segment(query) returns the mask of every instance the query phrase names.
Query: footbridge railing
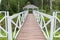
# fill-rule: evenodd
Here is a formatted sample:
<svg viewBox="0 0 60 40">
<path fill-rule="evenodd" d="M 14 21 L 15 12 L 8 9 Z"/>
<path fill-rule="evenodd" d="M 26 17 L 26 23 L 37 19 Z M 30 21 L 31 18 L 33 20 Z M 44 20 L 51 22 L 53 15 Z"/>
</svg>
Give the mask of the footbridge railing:
<svg viewBox="0 0 60 40">
<path fill-rule="evenodd" d="M 3 37 L 1 38 L 6 37 L 9 39 L 7 40 L 13 40 L 14 37 L 14 40 L 17 36 L 20 30 L 24 23 L 24 22 L 26 19 L 28 12 L 29 11 L 25 11 L 12 15 L 13 16 L 9 16 L 9 12 L 7 11 L 0 11 L 0 38 Z M 57 11 L 53 12 L 53 15 L 52 16 L 44 13 L 42 12 L 41 12 L 34 10 L 33 12 L 35 16 L 37 21 L 39 24 L 39 26 L 44 34 L 47 40 L 54 40 L 54 38 L 59 38 L 60 36 L 60 11 L 55 12 Z"/>
<path fill-rule="evenodd" d="M 24 11 L 19 13 L 18 13 L 11 16 L 10 17 L 11 21 L 10 24 L 11 22 L 11 26 L 13 29 L 13 38 L 16 38 L 19 32 L 25 21 L 28 13 L 28 11 Z"/>
<path fill-rule="evenodd" d="M 53 11 L 54 20 L 55 18 L 54 25 L 54 37 L 56 38 L 60 38 L 60 11 L 55 11 L 54 13 Z"/>
<path fill-rule="evenodd" d="M 37 11 L 34 10 L 33 12 L 36 17 L 37 21 L 38 22 L 41 29 L 47 39 L 48 40 L 49 38 L 49 30 L 51 30 L 47 28 L 50 28 L 46 26 L 50 26 L 47 24 L 51 24 L 51 18 L 52 16 L 41 12 Z M 46 22 L 46 20 L 47 20 L 47 21 Z"/>
<path fill-rule="evenodd" d="M 8 20 L 9 12 L 7 11 L 0 11 L 0 37 L 7 37 L 8 35 L 7 36 L 8 32 Z"/>
<path fill-rule="evenodd" d="M 37 20 L 37 22 L 38 22 L 41 29 L 45 36 L 47 40 L 53 40 L 54 30 L 54 25 L 55 19 L 54 21 L 54 16 L 49 15 L 42 12 L 36 11 L 34 10 L 33 12 Z"/>
<path fill-rule="evenodd" d="M 3 38 L 5 37 L 9 39 L 6 40 L 13 40 L 14 37 L 14 40 L 17 36 L 20 30 L 24 23 L 24 22 L 26 19 L 28 12 L 29 11 L 25 11 L 12 15 L 13 16 L 9 16 L 9 12 L 1 11 L 0 12 L 0 38 L 4 37 Z"/>
<path fill-rule="evenodd" d="M 12 32 L 11 23 L 9 22 L 11 22 L 10 18 L 9 13 L 8 11 L 0 11 L 0 38 L 7 38 L 7 40 L 12 40 Z"/>
</svg>

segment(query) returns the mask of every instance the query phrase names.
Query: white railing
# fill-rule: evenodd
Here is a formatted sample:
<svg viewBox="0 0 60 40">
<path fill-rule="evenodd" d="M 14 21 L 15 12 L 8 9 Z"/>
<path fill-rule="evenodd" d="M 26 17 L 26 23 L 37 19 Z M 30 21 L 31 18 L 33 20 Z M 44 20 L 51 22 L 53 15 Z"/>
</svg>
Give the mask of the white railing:
<svg viewBox="0 0 60 40">
<path fill-rule="evenodd" d="M 24 11 L 13 15 L 11 16 L 9 16 L 9 12 L 5 11 L 0 11 L 0 37 L 5 37 L 9 39 L 7 40 L 13 40 L 13 38 L 16 38 L 19 32 L 25 21 L 28 13 L 28 11 Z M 4 31 L 4 35 L 3 33 Z M 1 16 L 1 14 L 2 14 L 2 15 Z M 4 16 L 4 17 L 3 18 L 3 16 Z M 5 25 L 2 25 L 3 24 Z"/>
<path fill-rule="evenodd" d="M 13 40 L 11 39 L 16 38 L 21 29 L 21 28 L 23 25 L 25 21 L 28 14 L 28 11 L 24 11 L 13 15 L 11 16 L 9 16 L 9 12 L 8 11 L 4 12 L 6 11 L 0 11 L 0 37 L 8 37 L 8 40 Z M 60 37 L 60 34 L 56 35 L 56 33 L 60 31 L 60 26 L 59 28 L 60 25 L 56 25 L 59 23 L 60 23 L 60 17 L 59 19 L 58 15 L 60 12 L 59 11 L 57 12 L 53 12 L 53 16 L 47 14 L 37 11 L 33 10 L 33 12 L 37 20 L 37 22 L 38 22 L 41 29 L 44 34 L 44 36 L 45 36 L 47 40 L 53 40 L 53 37 L 56 38 Z M 3 36 L 3 31 L 5 34 Z M 1 16 L 1 14 L 2 14 L 2 15 Z M 46 20 L 47 20 L 47 21 L 46 22 Z M 57 24 L 57 22 L 58 22 L 58 23 Z M 4 24 L 3 25 L 3 23 L 4 23 Z M 13 36 L 12 37 L 12 35 L 13 35 Z"/>
<path fill-rule="evenodd" d="M 56 25 L 60 23 L 60 18 L 57 16 L 60 15 L 60 11 L 56 11 L 58 12 L 53 12 L 53 14 L 55 21 L 54 20 L 55 24 L 54 27 L 55 25 L 54 30 L 54 37 L 59 38 L 60 38 L 60 34 L 56 35 L 56 33 L 60 32 L 60 26 L 59 28 L 60 25 Z M 58 22 L 58 23 L 57 24 L 57 22 Z"/>
<path fill-rule="evenodd" d="M 42 13 L 43 12 L 35 11 L 35 10 L 33 12 L 36 17 L 37 21 L 39 23 L 39 25 L 46 38 L 47 38 L 47 40 L 53 40 L 53 38 L 60 38 L 60 34 L 56 35 L 56 33 L 60 32 L 60 27 L 59 27 L 60 25 L 58 25 L 60 23 L 60 18 L 58 16 L 60 12 L 60 11 L 57 11 L 57 12 L 53 12 L 53 15 L 52 16 L 51 15 L 47 15 L 48 14 Z M 46 22 L 45 18 L 50 19 Z M 47 25 L 49 25 L 47 26 Z M 48 27 L 50 27 L 48 28 Z M 50 28 L 50 29 L 49 29 Z"/>
<path fill-rule="evenodd" d="M 10 23 L 11 23 L 11 27 L 15 29 L 13 30 L 13 38 L 16 38 L 18 34 L 20 32 L 21 27 L 22 27 L 25 21 L 28 13 L 28 11 L 23 11 L 23 12 L 18 13 L 11 16 L 10 16 L 11 22 Z M 12 25 L 12 24 L 14 24 Z M 13 26 L 14 25 L 14 26 Z"/>
<path fill-rule="evenodd" d="M 54 19 L 53 16 L 38 11 L 35 11 L 35 10 L 33 12 L 36 17 L 37 21 L 39 23 L 39 25 L 46 38 L 47 38 L 47 40 L 49 40 L 50 37 L 50 35 L 52 38 L 51 33 L 53 33 L 53 29 L 51 28 L 51 29 L 48 29 L 48 27 L 53 27 L 54 23 L 53 23 L 54 22 Z M 45 20 L 46 17 L 48 19 L 48 21 Z M 48 26 L 48 24 L 51 26 Z M 51 31 L 50 33 L 49 31 Z M 53 21 L 53 22 L 52 21 Z M 52 29 L 52 30 L 51 30 Z M 53 34 L 52 34 L 53 35 Z"/>
<path fill-rule="evenodd" d="M 8 20 L 7 19 L 9 15 L 9 12 L 7 11 L 0 11 L 0 37 L 7 37 L 9 35 L 7 35 L 8 33 L 7 26 L 8 28 L 7 23 L 8 25 Z M 4 32 L 4 36 L 3 34 Z"/>
</svg>

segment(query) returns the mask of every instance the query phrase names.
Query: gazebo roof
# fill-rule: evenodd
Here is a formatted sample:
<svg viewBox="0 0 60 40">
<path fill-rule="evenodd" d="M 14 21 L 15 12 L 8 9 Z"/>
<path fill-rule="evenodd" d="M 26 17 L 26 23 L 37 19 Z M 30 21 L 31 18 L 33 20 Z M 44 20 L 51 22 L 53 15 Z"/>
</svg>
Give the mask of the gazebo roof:
<svg viewBox="0 0 60 40">
<path fill-rule="evenodd" d="M 30 5 L 28 5 L 22 8 L 25 9 L 25 8 L 30 9 L 31 8 L 32 9 L 37 8 L 38 10 L 38 7 L 34 5 L 28 4 Z"/>
</svg>

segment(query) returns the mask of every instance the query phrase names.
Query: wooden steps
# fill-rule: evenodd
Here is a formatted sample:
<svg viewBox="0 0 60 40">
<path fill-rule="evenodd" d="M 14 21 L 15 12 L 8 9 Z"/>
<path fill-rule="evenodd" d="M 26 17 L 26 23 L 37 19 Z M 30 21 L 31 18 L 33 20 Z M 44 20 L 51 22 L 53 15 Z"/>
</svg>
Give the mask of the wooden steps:
<svg viewBox="0 0 60 40">
<path fill-rule="evenodd" d="M 33 14 L 28 14 L 27 18 L 24 25 L 23 26 L 16 39 L 17 40 L 46 40 L 46 39 L 41 30 L 40 27 L 39 27 L 37 22 Z"/>
</svg>

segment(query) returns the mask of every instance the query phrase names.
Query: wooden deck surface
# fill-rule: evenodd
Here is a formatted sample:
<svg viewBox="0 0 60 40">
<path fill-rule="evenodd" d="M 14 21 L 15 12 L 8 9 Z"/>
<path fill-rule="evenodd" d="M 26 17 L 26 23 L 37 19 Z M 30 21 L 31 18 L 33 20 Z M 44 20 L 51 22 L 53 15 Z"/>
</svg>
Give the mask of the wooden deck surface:
<svg viewBox="0 0 60 40">
<path fill-rule="evenodd" d="M 16 39 L 17 40 L 46 40 L 46 39 L 41 30 L 40 27 L 39 27 L 34 15 L 32 14 L 28 14 L 27 18 L 23 26 Z"/>
</svg>

